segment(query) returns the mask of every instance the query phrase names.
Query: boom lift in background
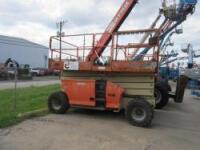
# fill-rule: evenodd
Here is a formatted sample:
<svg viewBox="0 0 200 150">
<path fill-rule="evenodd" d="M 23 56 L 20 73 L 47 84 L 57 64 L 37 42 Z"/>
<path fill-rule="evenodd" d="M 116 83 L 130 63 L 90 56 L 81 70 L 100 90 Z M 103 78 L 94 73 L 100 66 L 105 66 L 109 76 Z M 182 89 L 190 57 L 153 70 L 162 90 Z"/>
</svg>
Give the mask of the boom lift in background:
<svg viewBox="0 0 200 150">
<path fill-rule="evenodd" d="M 165 18 L 163 22 L 161 24 L 159 28 L 161 33 L 160 34 L 160 45 L 162 46 L 165 39 L 169 34 L 186 20 L 188 15 L 194 13 L 196 4 L 197 4 L 197 0 L 180 0 L 178 4 L 177 5 L 176 0 L 163 0 L 163 9 L 161 9 L 161 12 L 164 14 Z M 133 55 L 133 59 L 136 60 L 142 59 L 144 54 L 146 54 L 152 49 L 147 48 L 143 50 L 136 56 L 137 55 Z M 143 40 L 143 41 L 147 40 L 148 36 Z M 158 34 L 154 35 L 156 37 L 157 35 Z M 158 22 L 157 18 L 156 21 Z"/>
<path fill-rule="evenodd" d="M 61 42 L 64 44 L 61 53 L 57 46 L 60 39 L 56 36 L 52 36 L 50 39 L 51 61 L 48 67 L 62 70 L 62 75 L 61 79 L 62 87 L 62 91 L 54 93 L 49 97 L 48 104 L 50 112 L 61 114 L 66 112 L 70 107 L 103 110 L 110 110 L 118 112 L 124 109 L 126 117 L 131 124 L 136 126 L 147 127 L 151 124 L 153 117 L 153 110 L 156 106 L 155 95 L 154 97 L 155 74 L 157 73 L 159 64 L 160 38 L 161 30 L 156 28 L 124 31 L 118 31 L 118 30 L 138 1 L 136 0 L 125 0 L 116 15 L 107 28 L 104 33 L 69 35 L 63 36 Z M 176 102 L 182 102 L 187 78 L 182 75 L 179 81 L 175 95 L 174 93 L 174 98 Z M 142 60 L 129 60 L 130 53 L 134 53 L 135 49 L 150 49 L 154 52 L 150 54 L 144 54 Z M 60 56 L 65 55 L 69 56 L 69 59 L 55 60 L 54 53 L 58 53 Z M 142 44 L 137 37 L 142 35 L 147 36 L 147 39 Z M 102 53 L 107 53 L 108 57 L 103 57 Z M 163 30 L 167 30 L 167 26 L 163 26 Z M 154 36 L 148 36 L 146 35 L 156 35 Z"/>
<path fill-rule="evenodd" d="M 187 56 L 179 57 L 175 56 L 177 57 L 173 59 L 168 59 L 171 58 L 173 57 L 170 57 L 167 59 L 163 59 L 163 61 L 161 61 L 160 65 L 162 66 L 173 63 L 173 62 L 178 61 L 184 60 L 187 59 L 188 61 L 187 66 L 188 64 L 187 68 L 190 69 L 192 69 L 194 65 L 194 58 L 198 58 L 200 57 L 199 52 L 199 50 L 194 50 L 191 44 L 187 44 L 187 46 L 183 48 L 182 47 L 182 52 L 187 54 Z M 173 56 L 173 55 L 174 54 L 170 55 Z M 176 53 L 175 54 L 176 56 Z"/>
<path fill-rule="evenodd" d="M 176 56 L 175 58 L 168 56 L 166 57 L 169 57 L 165 59 L 161 59 L 160 64 L 160 66 L 162 66 L 159 73 L 170 79 L 175 80 L 178 78 L 179 74 L 186 74 L 189 79 L 189 81 L 187 87 L 192 90 L 191 93 L 191 94 L 195 96 L 200 97 L 200 70 L 199 66 L 195 63 L 194 59 L 196 58 L 196 59 L 200 57 L 199 53 L 200 51 L 198 50 L 194 50 L 192 45 L 191 44 L 187 44 L 182 48 L 182 52 L 187 54 L 187 56 L 178 57 Z M 180 61 L 184 61 L 187 60 L 187 66 L 186 68 L 180 67 Z M 173 62 L 177 62 L 178 66 L 177 68 L 169 68 L 169 64 L 175 63 Z M 166 66 L 168 67 L 163 67 Z"/>
<path fill-rule="evenodd" d="M 186 20 L 188 15 L 194 13 L 195 7 L 197 3 L 197 0 L 180 0 L 179 3 L 176 3 L 176 0 L 163 0 L 163 9 L 161 9 L 161 13 L 163 13 L 165 17 L 164 21 L 161 24 L 159 28 L 160 30 L 160 47 L 161 45 L 160 52 L 161 56 L 163 56 L 165 56 L 161 54 L 164 46 L 165 46 L 165 39 L 168 38 L 173 35 L 174 31 L 175 32 L 178 34 L 180 34 L 180 30 L 176 28 L 180 25 Z M 168 102 L 170 97 L 172 96 L 171 93 L 171 88 L 169 84 L 168 83 L 168 79 L 157 78 L 157 80 L 155 86 L 155 92 L 157 107 L 158 108 L 160 109 L 167 105 Z M 140 49 L 139 53 L 134 53 L 134 55 L 132 55 L 132 59 L 135 61 L 139 61 L 143 59 L 143 56 L 151 51 L 151 49 L 150 48 L 146 48 L 142 50 Z M 166 90 L 168 90 L 168 96 L 166 96 L 167 94 L 164 94 Z M 162 88 L 163 87 L 168 87 L 164 90 L 161 90 Z M 157 37 L 157 34 L 155 34 L 154 37 Z M 160 57 L 161 60 L 158 61 L 162 61 L 162 58 L 163 57 Z M 166 95 L 165 96 L 161 96 L 164 95 Z M 144 41 L 146 40 L 145 38 Z"/>
</svg>

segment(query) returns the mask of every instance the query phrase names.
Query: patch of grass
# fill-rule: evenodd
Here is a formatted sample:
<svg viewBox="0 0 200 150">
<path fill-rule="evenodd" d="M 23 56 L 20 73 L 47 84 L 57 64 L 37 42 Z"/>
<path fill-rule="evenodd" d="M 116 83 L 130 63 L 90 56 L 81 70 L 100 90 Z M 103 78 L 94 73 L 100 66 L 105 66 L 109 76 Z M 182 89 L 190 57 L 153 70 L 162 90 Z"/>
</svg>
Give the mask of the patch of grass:
<svg viewBox="0 0 200 150">
<path fill-rule="evenodd" d="M 8 90 L 4 90 L 0 91 L 0 128 L 8 127 L 9 126 L 15 124 L 20 121 L 20 118 L 17 116 L 20 114 L 41 109 L 43 109 L 47 108 L 47 100 L 49 95 L 54 92 L 60 90 L 60 86 L 58 85 L 48 85 L 50 86 L 37 87 L 21 88 L 17 89 L 16 108 L 16 110 L 14 110 L 14 90 L 12 89 Z"/>
</svg>

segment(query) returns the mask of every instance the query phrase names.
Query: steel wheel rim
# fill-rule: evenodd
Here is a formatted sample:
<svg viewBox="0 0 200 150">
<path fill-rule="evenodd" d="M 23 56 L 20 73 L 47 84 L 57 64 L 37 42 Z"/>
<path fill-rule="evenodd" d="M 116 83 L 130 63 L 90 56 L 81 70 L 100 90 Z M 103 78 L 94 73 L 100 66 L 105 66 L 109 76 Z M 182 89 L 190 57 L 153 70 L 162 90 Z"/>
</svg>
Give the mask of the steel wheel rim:
<svg viewBox="0 0 200 150">
<path fill-rule="evenodd" d="M 145 108 L 139 107 L 135 107 L 132 111 L 131 115 L 133 119 L 139 122 L 143 121 L 146 117 L 147 114 L 145 110 L 143 109 Z"/>
<path fill-rule="evenodd" d="M 162 99 L 162 95 L 160 91 L 157 89 L 155 89 L 155 94 L 156 104 L 160 103 Z"/>
<path fill-rule="evenodd" d="M 54 110 L 59 110 L 62 106 L 61 105 L 61 101 L 57 99 L 53 99 L 52 102 L 52 106 Z"/>
</svg>

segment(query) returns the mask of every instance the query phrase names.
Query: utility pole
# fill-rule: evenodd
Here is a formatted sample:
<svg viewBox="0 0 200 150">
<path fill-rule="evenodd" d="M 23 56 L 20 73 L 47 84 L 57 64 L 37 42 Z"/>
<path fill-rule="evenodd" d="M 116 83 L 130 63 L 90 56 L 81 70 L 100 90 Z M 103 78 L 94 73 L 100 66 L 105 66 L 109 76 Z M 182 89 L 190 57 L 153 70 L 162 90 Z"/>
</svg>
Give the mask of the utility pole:
<svg viewBox="0 0 200 150">
<path fill-rule="evenodd" d="M 57 23 L 57 28 L 58 26 L 59 30 L 57 33 L 57 36 L 59 36 L 60 45 L 59 50 L 60 48 L 60 54 L 59 59 L 61 62 L 62 58 L 62 36 L 64 36 L 64 32 L 62 32 L 64 24 L 65 24 L 65 21 L 61 21 Z"/>
</svg>

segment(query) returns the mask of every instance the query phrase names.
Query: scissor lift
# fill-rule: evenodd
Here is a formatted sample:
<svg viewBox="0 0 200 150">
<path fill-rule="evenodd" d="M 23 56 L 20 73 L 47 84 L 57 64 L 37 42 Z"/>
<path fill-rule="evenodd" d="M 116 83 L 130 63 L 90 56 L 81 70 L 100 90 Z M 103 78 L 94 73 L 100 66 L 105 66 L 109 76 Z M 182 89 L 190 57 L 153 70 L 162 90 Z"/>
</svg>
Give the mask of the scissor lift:
<svg viewBox="0 0 200 150">
<path fill-rule="evenodd" d="M 70 107 L 92 109 L 117 111 L 125 110 L 125 114 L 130 123 L 136 126 L 146 127 L 151 125 L 154 109 L 156 105 L 154 93 L 155 75 L 158 71 L 160 44 L 160 29 L 148 29 L 124 31 L 118 31 L 119 28 L 136 4 L 138 0 L 125 0 L 124 2 L 104 33 L 70 35 L 63 36 L 61 42 L 57 36 L 51 36 L 50 41 L 51 59 L 49 63 L 50 68 L 62 70 L 61 82 L 62 84 L 62 91 L 54 93 L 49 97 L 48 105 L 51 112 L 58 113 L 65 113 Z M 137 48 L 150 49 L 153 51 L 141 55 L 142 59 L 134 61 L 130 60 L 130 56 Z M 175 95 L 177 100 L 182 101 L 183 97 L 184 89 Z M 142 43 L 138 41 L 140 35 L 147 35 L 147 40 Z M 59 59 L 65 55 L 69 56 L 63 60 L 56 59 L 55 54 L 59 55 Z M 62 50 L 56 47 L 59 42 L 63 43 Z M 179 85 L 177 89 L 181 89 Z"/>
</svg>

